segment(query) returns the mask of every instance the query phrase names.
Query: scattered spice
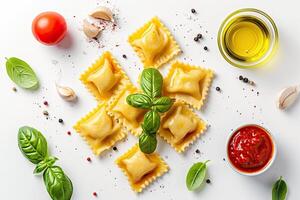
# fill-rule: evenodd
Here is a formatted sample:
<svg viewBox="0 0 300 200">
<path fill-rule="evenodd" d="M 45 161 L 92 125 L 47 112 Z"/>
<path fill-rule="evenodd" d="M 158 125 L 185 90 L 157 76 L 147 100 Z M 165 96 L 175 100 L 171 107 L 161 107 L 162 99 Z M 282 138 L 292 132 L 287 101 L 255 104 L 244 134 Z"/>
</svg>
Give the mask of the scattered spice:
<svg viewBox="0 0 300 200">
<path fill-rule="evenodd" d="M 64 122 L 63 119 L 62 120 L 61 118 L 57 121 L 62 124 Z"/>
<path fill-rule="evenodd" d="M 209 184 L 211 183 L 211 180 L 210 179 L 206 179 L 206 183 Z"/>
<path fill-rule="evenodd" d="M 92 161 L 90 157 L 86 157 L 88 158 L 86 159 L 89 163 L 90 162 Z"/>
<path fill-rule="evenodd" d="M 243 76 L 241 74 L 239 77 L 239 80 L 243 80 Z"/>
<path fill-rule="evenodd" d="M 243 80 L 244 83 L 248 83 L 249 82 L 248 78 L 244 77 Z"/>
<path fill-rule="evenodd" d="M 207 51 L 208 49 L 208 47 L 206 46 L 204 46 L 204 50 Z"/>
<path fill-rule="evenodd" d="M 93 192 L 93 196 L 96 197 L 99 195 L 95 192 Z"/>
<path fill-rule="evenodd" d="M 17 92 L 17 88 L 15 87 L 14 87 L 11 89 L 15 92 Z"/>
<path fill-rule="evenodd" d="M 199 38 L 198 37 L 194 37 L 194 41 L 197 42 L 199 41 Z"/>
<path fill-rule="evenodd" d="M 198 149 L 197 148 L 195 152 L 198 154 L 200 153 L 200 150 Z"/>
<path fill-rule="evenodd" d="M 127 56 L 124 54 L 121 56 L 125 59 L 127 59 Z"/>
<path fill-rule="evenodd" d="M 217 92 L 221 91 L 220 87 L 216 87 L 216 91 L 219 91 Z"/>
<path fill-rule="evenodd" d="M 114 146 L 113 149 L 115 151 L 119 150 L 117 148 L 117 147 Z"/>
<path fill-rule="evenodd" d="M 223 161 L 226 161 L 225 157 L 224 159 L 223 157 Z"/>
<path fill-rule="evenodd" d="M 45 101 L 42 103 L 46 106 L 48 106 L 49 105 L 47 101 Z"/>
<path fill-rule="evenodd" d="M 71 132 L 69 131 L 66 133 L 69 135 L 71 135 Z"/>
<path fill-rule="evenodd" d="M 196 12 L 196 11 L 193 7 L 193 9 L 191 9 L 191 11 L 194 15 Z"/>
<path fill-rule="evenodd" d="M 43 113 L 43 115 L 48 116 L 49 116 L 49 115 L 48 111 L 44 110 Z"/>
</svg>

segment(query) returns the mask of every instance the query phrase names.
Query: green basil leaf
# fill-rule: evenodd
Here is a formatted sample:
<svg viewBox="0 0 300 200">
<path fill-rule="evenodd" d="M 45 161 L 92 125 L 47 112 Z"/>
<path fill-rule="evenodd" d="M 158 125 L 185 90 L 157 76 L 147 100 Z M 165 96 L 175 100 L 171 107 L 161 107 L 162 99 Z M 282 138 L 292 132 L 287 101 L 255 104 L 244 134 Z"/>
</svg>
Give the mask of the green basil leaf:
<svg viewBox="0 0 300 200">
<path fill-rule="evenodd" d="M 147 95 L 143 94 L 132 94 L 128 96 L 127 96 L 126 100 L 128 104 L 134 107 L 138 108 L 147 109 L 151 108 L 151 104 L 152 104 L 151 100 Z"/>
<path fill-rule="evenodd" d="M 205 163 L 200 162 L 196 163 L 190 168 L 186 177 L 186 184 L 187 188 L 191 191 L 196 189 L 199 188 L 205 178 L 207 169 L 206 164 L 208 161 L 203 162 Z"/>
<path fill-rule="evenodd" d="M 161 98 L 154 99 L 152 109 L 153 109 L 161 113 L 167 112 L 172 106 L 174 101 L 171 98 L 167 97 L 159 97 Z"/>
<path fill-rule="evenodd" d="M 144 153 L 149 154 L 154 152 L 157 146 L 157 143 L 156 134 L 151 134 L 150 132 L 150 134 L 143 132 L 142 133 L 139 137 L 139 144 L 140 150 Z"/>
<path fill-rule="evenodd" d="M 162 88 L 163 82 L 163 78 L 159 71 L 157 69 L 153 68 L 146 68 L 148 69 L 144 69 L 141 76 L 141 87 L 144 92 L 151 98 L 160 97 L 161 95 Z"/>
<path fill-rule="evenodd" d="M 156 133 L 158 130 L 160 126 L 160 116 L 158 112 L 153 110 L 149 110 L 144 116 L 144 120 L 142 126 L 143 130 L 147 133 Z"/>
<path fill-rule="evenodd" d="M 42 161 L 38 163 L 34 171 L 34 174 L 38 174 L 42 172 L 49 167 L 53 166 L 53 165 L 58 159 L 58 158 L 50 156 L 51 157 L 47 157 Z"/>
<path fill-rule="evenodd" d="M 39 84 L 38 78 L 32 68 L 24 61 L 20 59 L 13 57 L 6 60 L 6 70 L 8 75 L 13 82 L 19 86 L 26 89 L 37 89 Z"/>
<path fill-rule="evenodd" d="M 279 180 L 276 181 L 273 186 L 272 193 L 272 200 L 284 200 L 286 199 L 287 191 L 288 191 L 286 182 L 281 178 L 283 177 L 280 177 Z"/>
<path fill-rule="evenodd" d="M 47 146 L 47 142 L 44 136 L 37 130 L 33 128 L 26 126 L 19 128 L 18 137 L 18 145 L 20 150 L 27 159 L 31 162 L 35 164 L 37 164 L 45 159 L 47 156 L 48 151 Z"/>
<path fill-rule="evenodd" d="M 73 192 L 73 186 L 71 181 L 65 174 L 61 168 L 57 166 L 51 166 L 45 170 L 43 175 L 44 183 L 48 192 L 52 199 L 53 200 L 70 200 Z"/>
</svg>

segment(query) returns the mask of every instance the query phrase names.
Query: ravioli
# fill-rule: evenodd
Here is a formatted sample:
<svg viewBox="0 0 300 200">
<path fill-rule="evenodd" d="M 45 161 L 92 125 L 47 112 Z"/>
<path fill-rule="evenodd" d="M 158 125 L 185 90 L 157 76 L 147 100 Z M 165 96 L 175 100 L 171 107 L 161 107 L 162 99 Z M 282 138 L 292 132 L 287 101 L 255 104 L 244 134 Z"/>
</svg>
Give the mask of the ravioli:
<svg viewBox="0 0 300 200">
<path fill-rule="evenodd" d="M 91 112 L 86 116 L 79 121 L 74 127 L 74 128 L 88 143 L 96 155 L 100 154 L 104 151 L 110 148 L 118 141 L 124 138 L 126 135 L 122 129 L 120 124 L 115 121 L 106 111 L 107 105 L 106 103 L 101 103 Z"/>
<path fill-rule="evenodd" d="M 156 179 L 161 176 L 168 171 L 168 167 L 158 154 L 154 153 L 150 154 L 145 154 L 140 151 L 138 144 L 136 144 L 127 152 L 116 160 L 116 163 L 128 178 L 130 184 L 132 188 L 135 192 L 140 192 L 148 185 Z"/>
<path fill-rule="evenodd" d="M 90 68 L 81 75 L 81 80 L 86 86 L 89 90 L 99 101 L 104 100 L 108 100 L 120 86 L 129 82 L 128 78 L 110 52 L 105 52 Z"/>
<path fill-rule="evenodd" d="M 160 21 L 157 17 L 155 17 L 152 19 L 142 27 L 134 33 L 130 35 L 128 40 L 131 45 L 140 58 L 145 67 L 153 67 L 157 68 L 166 63 L 181 52 L 181 51 L 177 43 L 174 39 L 170 32 Z"/>
<path fill-rule="evenodd" d="M 137 136 L 141 133 L 142 129 L 141 128 L 141 124 L 143 120 L 143 117 L 146 111 L 141 109 L 135 108 L 129 105 L 126 101 L 127 96 L 138 92 L 137 88 L 135 88 L 132 84 L 128 84 L 119 90 L 109 103 L 109 112 L 115 119 L 119 120 L 119 122 L 133 134 Z"/>
<path fill-rule="evenodd" d="M 171 68 L 168 74 L 164 79 L 164 94 L 179 100 L 181 100 L 197 109 L 200 109 L 204 103 L 213 77 L 213 73 L 210 69 L 206 69 L 199 67 L 194 66 L 176 61 L 171 66 Z"/>
<path fill-rule="evenodd" d="M 176 102 L 173 106 L 167 113 L 162 116 L 161 122 L 161 126 L 159 130 L 159 135 L 167 141 L 176 151 L 180 153 L 184 151 L 186 147 L 193 143 L 195 139 L 206 130 L 206 126 L 205 122 L 198 118 L 184 103 L 180 102 Z"/>
</svg>

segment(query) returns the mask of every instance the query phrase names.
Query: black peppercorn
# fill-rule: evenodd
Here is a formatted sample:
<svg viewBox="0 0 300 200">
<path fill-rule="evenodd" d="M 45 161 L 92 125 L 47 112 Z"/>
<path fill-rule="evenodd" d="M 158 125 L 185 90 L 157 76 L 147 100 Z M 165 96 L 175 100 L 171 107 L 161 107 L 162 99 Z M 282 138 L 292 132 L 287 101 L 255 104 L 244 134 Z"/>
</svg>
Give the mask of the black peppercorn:
<svg viewBox="0 0 300 200">
<path fill-rule="evenodd" d="M 239 78 L 239 80 L 243 80 L 243 76 L 240 75 Z"/>
<path fill-rule="evenodd" d="M 206 50 L 207 52 L 208 48 L 207 45 L 206 47 L 205 45 L 204 50 Z"/>
<path fill-rule="evenodd" d="M 216 91 L 220 91 L 221 90 L 220 87 L 216 87 Z"/>
<path fill-rule="evenodd" d="M 60 118 L 58 121 L 59 123 L 63 123 L 63 119 Z"/>
<path fill-rule="evenodd" d="M 191 9 L 191 11 L 194 15 L 196 12 L 196 11 L 193 7 L 193 9 Z"/>
<path fill-rule="evenodd" d="M 210 178 L 209 180 L 208 178 L 206 181 L 207 184 L 210 184 L 211 182 Z"/>
<path fill-rule="evenodd" d="M 199 38 L 198 37 L 194 37 L 194 41 L 197 42 L 199 41 Z"/>
<path fill-rule="evenodd" d="M 248 78 L 244 77 L 246 78 L 243 78 L 243 82 L 248 83 L 249 79 L 248 81 Z"/>
<path fill-rule="evenodd" d="M 198 33 L 200 34 L 197 34 L 197 38 L 201 39 L 202 38 L 202 34 Z"/>
<path fill-rule="evenodd" d="M 195 152 L 199 154 L 200 152 L 199 148 L 198 150 L 197 148 Z"/>
<path fill-rule="evenodd" d="M 117 148 L 117 147 L 114 146 L 113 149 L 115 151 L 119 150 Z"/>
<path fill-rule="evenodd" d="M 125 60 L 127 57 L 124 53 L 122 56 Z"/>
</svg>

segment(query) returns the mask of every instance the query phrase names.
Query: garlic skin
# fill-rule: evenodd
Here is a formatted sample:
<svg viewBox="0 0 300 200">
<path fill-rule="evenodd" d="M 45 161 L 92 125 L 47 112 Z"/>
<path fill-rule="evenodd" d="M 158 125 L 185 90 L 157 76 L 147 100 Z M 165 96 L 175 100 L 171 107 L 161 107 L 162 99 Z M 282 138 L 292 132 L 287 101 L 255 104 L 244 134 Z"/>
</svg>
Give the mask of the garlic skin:
<svg viewBox="0 0 300 200">
<path fill-rule="evenodd" d="M 113 14 L 112 12 L 109 8 L 102 6 L 101 6 L 97 8 L 90 13 L 90 16 L 97 19 L 100 19 L 108 21 L 114 22 Z"/>
<path fill-rule="evenodd" d="M 102 30 L 98 27 L 90 23 L 85 19 L 83 22 L 83 31 L 88 38 L 91 39 L 92 39 L 98 36 L 101 31 Z"/>
<path fill-rule="evenodd" d="M 277 106 L 278 108 L 283 110 L 291 106 L 296 100 L 299 95 L 300 90 L 300 86 L 291 86 L 283 89 L 279 94 L 278 100 L 277 102 Z"/>
<path fill-rule="evenodd" d="M 65 100 L 71 102 L 71 101 L 75 101 L 77 98 L 77 97 L 73 89 L 69 87 L 63 86 L 59 86 L 61 85 L 56 84 L 56 88 L 59 95 Z"/>
</svg>

